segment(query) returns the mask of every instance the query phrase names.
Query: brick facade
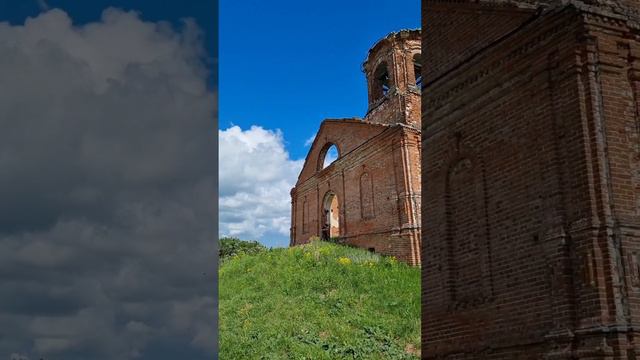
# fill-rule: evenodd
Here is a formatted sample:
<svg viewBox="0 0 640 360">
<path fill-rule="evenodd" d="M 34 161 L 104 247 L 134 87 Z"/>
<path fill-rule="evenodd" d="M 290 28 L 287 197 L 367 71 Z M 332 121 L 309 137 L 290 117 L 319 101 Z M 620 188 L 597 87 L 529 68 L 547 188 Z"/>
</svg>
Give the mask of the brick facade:
<svg viewBox="0 0 640 360">
<path fill-rule="evenodd" d="M 369 109 L 364 119 L 328 119 L 323 121 L 309 152 L 297 182 L 291 193 L 292 205 L 291 246 L 306 243 L 313 237 L 337 236 L 346 243 L 398 258 L 416 265 L 420 263 L 420 199 L 421 195 L 420 168 L 420 91 L 416 83 L 420 54 L 420 32 L 416 30 L 404 30 L 390 34 L 372 47 L 363 65 L 369 92 Z M 336 145 L 339 153 L 338 159 L 323 169 L 325 155 L 330 145 Z M 335 197 L 337 205 L 330 206 Z"/>
<path fill-rule="evenodd" d="M 640 22 L 635 9 L 613 1 L 516 2 L 423 0 L 424 91 L 422 95 L 423 285 L 422 359 L 636 359 L 640 354 L 640 222 Z"/>
</svg>

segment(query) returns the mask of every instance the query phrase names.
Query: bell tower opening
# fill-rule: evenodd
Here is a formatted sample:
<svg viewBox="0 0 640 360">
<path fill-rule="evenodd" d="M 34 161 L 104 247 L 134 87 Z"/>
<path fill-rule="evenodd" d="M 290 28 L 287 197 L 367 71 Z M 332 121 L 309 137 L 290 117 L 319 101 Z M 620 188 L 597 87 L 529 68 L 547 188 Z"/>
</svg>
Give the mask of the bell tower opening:
<svg viewBox="0 0 640 360">
<path fill-rule="evenodd" d="M 368 89 L 368 108 L 365 120 L 372 123 L 391 125 L 399 123 L 419 128 L 421 123 L 420 108 L 422 80 L 421 42 L 420 29 L 413 30 L 403 30 L 391 33 L 379 41 L 370 49 L 362 67 L 367 79 Z"/>
<path fill-rule="evenodd" d="M 420 90 L 422 89 L 422 70 L 421 59 L 421 55 L 420 53 L 416 53 L 413 57 L 413 64 L 415 83 L 416 87 Z"/>
<path fill-rule="evenodd" d="M 375 99 L 381 98 L 387 95 L 390 89 L 390 82 L 388 68 L 387 64 L 384 62 L 379 64 L 374 74 L 374 79 L 372 91 Z"/>
</svg>

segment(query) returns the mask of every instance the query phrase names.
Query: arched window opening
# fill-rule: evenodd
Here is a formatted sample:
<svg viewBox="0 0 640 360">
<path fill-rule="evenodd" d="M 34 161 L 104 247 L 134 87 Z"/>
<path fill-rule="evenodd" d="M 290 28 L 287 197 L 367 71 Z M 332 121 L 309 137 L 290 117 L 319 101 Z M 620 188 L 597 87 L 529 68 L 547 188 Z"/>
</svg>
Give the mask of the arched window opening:
<svg viewBox="0 0 640 360">
<path fill-rule="evenodd" d="M 330 240 L 331 238 L 340 237 L 339 205 L 338 198 L 334 192 L 330 192 L 325 195 L 323 203 L 322 222 L 322 227 L 321 238 L 324 240 Z"/>
<path fill-rule="evenodd" d="M 388 69 L 387 64 L 383 62 L 383 63 L 379 64 L 374 73 L 373 93 L 375 99 L 382 97 L 387 95 L 390 89 L 390 81 Z"/>
<path fill-rule="evenodd" d="M 338 151 L 336 146 L 332 145 L 327 151 L 324 161 L 323 168 L 325 168 L 331 164 L 338 159 Z"/>
<path fill-rule="evenodd" d="M 413 56 L 414 69 L 415 83 L 419 90 L 420 89 L 422 88 L 422 72 L 421 57 L 421 55 L 422 54 L 418 53 Z"/>
<path fill-rule="evenodd" d="M 337 160 L 340 156 L 338 147 L 335 144 L 329 143 L 325 145 L 325 146 L 321 152 L 318 164 L 318 171 L 323 169 L 327 167 Z"/>
</svg>

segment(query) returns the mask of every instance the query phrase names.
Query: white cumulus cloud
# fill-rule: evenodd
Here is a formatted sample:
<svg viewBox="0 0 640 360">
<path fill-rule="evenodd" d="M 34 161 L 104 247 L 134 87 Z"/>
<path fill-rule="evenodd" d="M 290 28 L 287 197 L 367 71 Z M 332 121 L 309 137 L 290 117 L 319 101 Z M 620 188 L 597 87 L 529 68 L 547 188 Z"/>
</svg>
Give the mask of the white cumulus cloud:
<svg viewBox="0 0 640 360">
<path fill-rule="evenodd" d="M 292 160 L 285 148 L 282 133 L 278 130 L 268 130 L 256 125 L 245 131 L 236 125 L 227 129 L 219 131 L 219 168 L 220 194 L 219 231 L 222 236 L 233 236 L 249 240 L 263 240 L 268 236 L 271 241 L 263 241 L 269 245 L 284 246 L 289 243 L 290 214 L 291 208 L 290 191 L 296 181 L 304 160 Z"/>
<path fill-rule="evenodd" d="M 316 134 L 312 134 L 309 138 L 308 137 L 304 144 L 305 147 L 308 147 L 312 145 L 314 140 L 315 140 Z"/>
</svg>

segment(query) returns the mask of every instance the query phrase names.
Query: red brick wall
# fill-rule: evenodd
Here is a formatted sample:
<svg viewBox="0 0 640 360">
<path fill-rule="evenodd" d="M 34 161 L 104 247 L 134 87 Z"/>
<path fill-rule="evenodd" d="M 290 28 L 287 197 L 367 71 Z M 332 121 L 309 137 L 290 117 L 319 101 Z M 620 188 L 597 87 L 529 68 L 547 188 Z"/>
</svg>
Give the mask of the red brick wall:
<svg viewBox="0 0 640 360">
<path fill-rule="evenodd" d="M 375 105 L 370 108 L 365 120 L 369 122 L 383 124 L 394 124 L 399 122 L 408 124 L 418 129 L 420 128 L 421 94 L 416 90 L 412 89 L 402 93 L 393 93 L 382 101 L 378 101 Z"/>
<path fill-rule="evenodd" d="M 365 248 L 373 248 L 376 252 L 395 256 L 402 260 L 415 264 L 419 264 L 419 210 L 420 200 L 419 131 L 399 125 L 387 127 L 383 133 L 367 141 L 326 168 L 299 182 L 292 192 L 293 213 L 292 226 L 293 245 L 307 242 L 312 236 L 320 236 L 322 203 L 325 195 L 329 192 L 335 193 L 339 200 L 341 236 L 347 243 Z M 332 138 L 333 132 L 349 134 L 355 132 L 362 125 L 345 123 L 340 126 L 325 129 L 319 134 Z M 303 211 L 305 200 L 309 208 L 309 213 L 306 227 L 308 231 L 304 231 Z M 309 156 L 316 153 L 312 150 Z"/>
<path fill-rule="evenodd" d="M 463 6 L 456 6 L 454 1 L 435 1 L 424 1 L 423 12 L 423 28 L 430 28 L 429 33 L 423 32 L 423 47 L 428 53 L 424 58 L 425 83 L 432 81 L 440 75 L 451 68 L 517 28 L 535 15 L 535 6 L 530 9 L 519 9 L 513 5 L 506 4 L 498 6 L 491 6 L 480 3 L 470 3 Z"/>
<path fill-rule="evenodd" d="M 317 163 L 325 144 L 335 144 L 340 152 L 340 156 L 344 156 L 349 153 L 368 140 L 384 131 L 386 127 L 382 125 L 369 124 L 357 119 L 347 119 L 343 120 L 325 120 L 321 126 L 308 155 L 300 175 L 297 182 L 303 181 L 313 176 L 318 172 Z"/>
<path fill-rule="evenodd" d="M 332 193 L 338 196 L 339 228 L 340 237 L 348 244 L 374 250 L 379 253 L 395 256 L 399 259 L 415 265 L 420 264 L 420 206 L 421 202 L 420 159 L 420 91 L 415 84 L 414 56 L 420 53 L 420 30 L 403 30 L 388 35 L 373 46 L 363 66 L 368 79 L 369 93 L 369 110 L 364 120 L 353 119 L 324 121 L 308 154 L 297 183 L 292 192 L 292 212 L 291 245 L 301 244 L 316 236 L 321 237 L 323 224 L 323 204 L 326 194 Z M 390 78 L 390 89 L 386 95 L 373 89 L 375 70 L 384 62 Z M 322 170 L 318 165 L 323 161 L 324 150 L 333 143 L 340 151 L 340 158 Z"/>
<path fill-rule="evenodd" d="M 587 115 L 587 129 L 591 139 L 586 155 L 592 160 L 590 169 L 593 174 L 593 209 L 601 226 L 593 233 L 603 257 L 602 269 L 595 268 L 596 273 L 601 272 L 603 279 L 596 278 L 593 284 L 600 294 L 607 293 L 609 298 L 599 306 L 607 313 L 602 318 L 593 316 L 593 321 L 624 326 L 637 326 L 640 322 L 640 283 L 639 278 L 640 228 L 640 111 L 638 99 L 640 82 L 640 44 L 638 35 L 631 36 L 626 22 L 589 15 L 585 17 L 584 53 L 585 67 L 589 68 L 583 81 L 588 92 L 585 101 L 586 108 L 592 111 Z M 638 355 L 637 330 L 618 340 L 619 347 L 627 347 Z"/>
<path fill-rule="evenodd" d="M 638 350 L 635 329 L 640 319 L 640 287 L 638 263 L 640 247 L 639 189 L 640 183 L 637 77 L 639 42 L 624 20 L 615 20 L 602 15 L 584 13 L 572 7 L 546 11 L 505 38 L 470 58 L 462 47 L 430 49 L 445 40 L 435 38 L 457 31 L 462 34 L 475 30 L 478 21 L 463 17 L 450 20 L 456 24 L 453 29 L 441 29 L 458 10 L 444 11 L 439 1 L 440 20 L 423 24 L 423 53 L 436 64 L 449 52 L 454 63 L 423 91 L 422 145 L 423 149 L 423 358 L 471 359 L 480 358 L 503 359 L 577 358 L 584 359 L 634 359 Z M 429 18 L 429 0 L 423 2 L 423 21 Z M 521 21 L 521 14 L 515 12 L 513 22 Z"/>
<path fill-rule="evenodd" d="M 390 125 L 398 123 L 403 123 L 420 129 L 420 90 L 416 85 L 414 69 L 414 56 L 420 55 L 421 45 L 420 30 L 404 30 L 397 32 L 391 33 L 372 47 L 363 66 L 367 79 L 369 99 L 368 111 L 365 120 L 369 122 Z M 377 84 L 375 72 L 381 64 L 386 64 L 389 76 L 390 90 L 386 96 L 380 96 L 380 92 L 372 88 Z"/>
</svg>

